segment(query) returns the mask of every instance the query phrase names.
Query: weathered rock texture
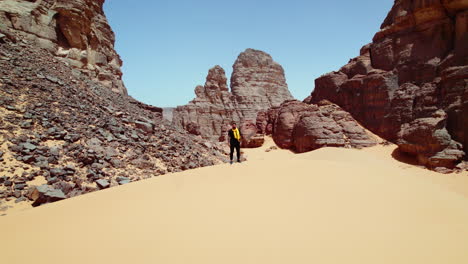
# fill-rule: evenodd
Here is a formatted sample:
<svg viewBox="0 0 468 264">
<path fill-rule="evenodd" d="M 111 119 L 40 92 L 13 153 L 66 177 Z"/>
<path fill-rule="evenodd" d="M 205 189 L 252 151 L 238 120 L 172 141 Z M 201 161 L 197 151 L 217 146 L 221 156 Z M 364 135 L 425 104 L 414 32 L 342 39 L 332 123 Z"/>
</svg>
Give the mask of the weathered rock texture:
<svg viewBox="0 0 468 264">
<path fill-rule="evenodd" d="M 173 112 L 173 124 L 186 130 L 190 133 L 196 135 L 200 135 L 204 138 L 216 141 L 218 140 L 222 141 L 226 130 L 229 124 L 233 120 L 240 121 L 241 117 L 241 113 L 237 109 L 236 101 L 233 95 L 228 91 L 227 84 L 227 80 L 224 69 L 219 66 L 214 66 L 209 72 L 204 86 L 197 86 L 195 89 L 196 98 L 192 100 L 189 104 L 182 106 L 178 106 Z"/>
<path fill-rule="evenodd" d="M 279 147 L 289 149 L 299 153 L 305 152 L 325 147 L 335 147 L 358 148 L 369 147 L 377 144 L 376 140 L 365 131 L 351 115 L 343 110 L 338 106 L 327 101 L 321 101 L 318 105 L 312 104 L 312 105 L 294 100 L 284 102 L 280 107 L 273 108 L 259 115 L 258 123 L 263 130 L 268 135 L 269 126 L 275 142 Z"/>
<path fill-rule="evenodd" d="M 468 7 L 468 1 L 460 0 L 439 0 L 423 1 L 397 0 L 375 37 L 372 43 L 363 47 L 359 56 L 353 59 L 338 71 L 326 74 L 315 81 L 315 89 L 306 102 L 315 103 L 323 99 L 327 99 L 339 105 L 367 128 L 385 139 L 398 143 L 400 150 L 416 156 L 421 163 L 430 167 L 452 167 L 463 158 L 468 149 Z"/>
<path fill-rule="evenodd" d="M 286 100 L 292 99 L 286 83 L 283 68 L 264 52 L 252 49 L 248 49 L 240 54 L 233 66 L 233 73 L 231 77 L 231 92 L 229 92 L 225 71 L 219 66 L 210 69 L 204 86 L 197 86 L 195 90 L 196 98 L 184 106 L 179 106 L 174 110 L 173 123 L 177 126 L 185 129 L 191 133 L 207 139 L 223 141 L 232 121 L 237 122 L 243 133 L 242 146 L 247 147 L 253 147 L 260 146 L 264 141 L 255 131 L 257 115 L 259 111 L 265 111 L 271 107 L 276 107 Z"/>
<path fill-rule="evenodd" d="M 286 100 L 294 99 L 288 89 L 283 68 L 273 60 L 271 56 L 264 52 L 252 49 L 248 49 L 239 55 L 233 66 L 233 72 L 231 78 L 231 91 L 235 98 L 237 105 L 237 109 L 242 113 L 242 117 L 248 119 L 256 119 L 258 111 L 266 110 L 272 107 L 278 106 Z"/>
<path fill-rule="evenodd" d="M 62 0 L 38 0 L 34 1 L 14 0 L 1 0 L 0 5 L 0 32 L 11 37 L 11 33 L 15 32 L 18 39 L 26 39 L 32 41 L 38 46 L 48 50 L 58 59 L 78 69 L 94 80 L 99 82 L 115 92 L 126 94 L 126 89 L 122 81 L 122 74 L 121 70 L 122 62 L 119 56 L 114 49 L 114 34 L 109 25 L 103 11 L 104 0 L 76 0 L 72 1 Z"/>
<path fill-rule="evenodd" d="M 36 42 L 28 40 L 13 42 L 0 34 L 0 212 L 8 209 L 4 202 L 10 200 L 37 205 L 58 200 L 163 174 L 216 164 L 220 162 L 226 157 L 222 149 L 217 145 L 188 134 L 185 130 L 176 128 L 162 118 L 162 109 L 141 103 L 126 95 L 113 92 L 99 82 L 89 79 L 88 75 L 69 66 L 46 50 L 36 47 Z M 15 39 L 21 38 L 20 33 L 13 32 L 11 36 Z"/>
</svg>

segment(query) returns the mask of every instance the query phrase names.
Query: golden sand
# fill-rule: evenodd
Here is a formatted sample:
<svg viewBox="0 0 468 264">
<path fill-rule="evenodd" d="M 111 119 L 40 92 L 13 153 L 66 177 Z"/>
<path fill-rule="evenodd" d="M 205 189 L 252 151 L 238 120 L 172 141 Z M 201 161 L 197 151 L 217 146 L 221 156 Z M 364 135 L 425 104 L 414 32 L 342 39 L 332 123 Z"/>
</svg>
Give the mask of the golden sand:
<svg viewBox="0 0 468 264">
<path fill-rule="evenodd" d="M 283 150 L 265 151 L 271 144 L 270 140 L 263 148 L 245 151 L 249 161 L 241 164 L 226 164 L 158 177 L 85 195 L 6 216 L 0 218 L 0 256 L 3 263 L 204 263 L 360 263 L 412 263 L 439 263 L 468 264 L 468 177 L 466 172 L 462 174 L 444 175 L 398 162 L 391 157 L 394 146 L 382 146 L 361 150 L 326 148 L 299 155 Z"/>
</svg>

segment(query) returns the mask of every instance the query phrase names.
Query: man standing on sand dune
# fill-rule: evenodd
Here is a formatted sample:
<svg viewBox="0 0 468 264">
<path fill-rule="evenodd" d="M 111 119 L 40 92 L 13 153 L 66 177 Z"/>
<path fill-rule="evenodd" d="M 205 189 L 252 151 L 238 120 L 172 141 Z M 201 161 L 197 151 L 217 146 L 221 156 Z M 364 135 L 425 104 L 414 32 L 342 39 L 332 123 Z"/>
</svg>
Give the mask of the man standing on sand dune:
<svg viewBox="0 0 468 264">
<path fill-rule="evenodd" d="M 232 125 L 232 129 L 229 130 L 228 133 L 230 145 L 230 164 L 234 163 L 233 162 L 233 159 L 234 149 L 236 149 L 237 158 L 237 162 L 241 163 L 240 156 L 240 147 L 241 137 L 242 135 L 240 131 L 237 127 L 235 122 L 233 122 Z"/>
</svg>

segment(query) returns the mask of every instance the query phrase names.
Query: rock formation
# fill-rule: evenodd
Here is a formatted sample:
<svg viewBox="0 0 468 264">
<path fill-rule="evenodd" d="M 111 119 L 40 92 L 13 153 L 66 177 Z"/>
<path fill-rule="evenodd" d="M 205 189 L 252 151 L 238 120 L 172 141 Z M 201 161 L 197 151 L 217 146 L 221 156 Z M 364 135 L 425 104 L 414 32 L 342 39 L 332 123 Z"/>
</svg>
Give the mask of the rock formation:
<svg viewBox="0 0 468 264">
<path fill-rule="evenodd" d="M 18 39 L 24 39 L 31 41 L 36 45 L 50 51 L 58 59 L 81 71 L 94 80 L 116 92 L 126 94 L 126 89 L 122 81 L 122 74 L 121 70 L 122 62 L 119 56 L 114 49 L 114 34 L 109 25 L 103 11 L 104 0 L 77 0 L 73 1 L 59 0 L 38 0 L 34 1 L 18 0 L 2 0 L 0 4 L 0 32 L 10 37 L 14 31 Z"/>
<path fill-rule="evenodd" d="M 264 52 L 252 49 L 248 49 L 240 54 L 233 66 L 233 72 L 231 78 L 231 91 L 235 98 L 237 105 L 237 109 L 242 113 L 242 117 L 246 119 L 256 119 L 257 113 L 270 108 L 278 106 L 286 100 L 294 99 L 288 89 L 283 68 L 273 60 L 271 56 Z"/>
<path fill-rule="evenodd" d="M 262 144 L 264 139 L 255 132 L 257 113 L 279 105 L 286 100 L 292 99 L 286 83 L 283 68 L 266 53 L 258 50 L 248 49 L 240 54 L 233 66 L 233 73 L 231 77 L 231 93 L 228 89 L 225 71 L 219 66 L 210 69 L 204 86 L 197 86 L 195 90 L 196 98 L 186 105 L 177 107 L 174 111 L 173 123 L 177 126 L 185 129 L 191 133 L 207 139 L 224 141 L 226 132 L 231 122 L 235 121 L 239 124 L 244 133 L 242 145 L 246 147 L 254 147 Z"/>
<path fill-rule="evenodd" d="M 468 1 L 459 0 L 425 1 L 396 0 L 392 9 L 383 23 L 380 30 L 374 37 L 372 43 L 363 47 L 358 57 L 353 59 L 338 71 L 326 74 L 315 81 L 315 89 L 306 102 L 315 103 L 327 99 L 339 105 L 367 128 L 383 138 L 398 144 L 400 150 L 416 156 L 421 164 L 431 167 L 452 167 L 464 157 L 468 149 L 468 51 Z"/>
<path fill-rule="evenodd" d="M 294 100 L 284 102 L 280 107 L 273 108 L 259 115 L 259 119 L 257 123 L 266 128 L 270 126 L 272 131 L 273 138 L 275 142 L 279 147 L 292 150 L 299 153 L 307 152 L 324 147 L 335 147 L 358 148 L 368 147 L 376 145 L 377 141 L 363 128 L 353 119 L 351 115 L 340 108 L 340 107 L 325 100 L 313 105 L 308 104 Z"/>
<path fill-rule="evenodd" d="M 227 128 L 226 128 L 232 120 L 240 121 L 241 117 L 241 113 L 237 111 L 236 101 L 233 95 L 228 91 L 227 84 L 227 80 L 224 69 L 219 66 L 214 66 L 209 72 L 204 86 L 197 86 L 195 89 L 196 98 L 186 105 L 177 107 L 173 112 L 173 124 L 186 130 L 190 133 L 196 135 L 200 135 L 204 138 L 216 141 L 220 140 Z"/>
<path fill-rule="evenodd" d="M 8 209 L 7 201 L 26 203 L 36 206 L 86 193 L 168 173 L 217 164 L 226 157 L 222 148 L 207 142 L 173 126 L 162 118 L 162 109 L 139 102 L 125 94 L 123 89 L 119 93 L 113 92 L 102 80 L 89 78 L 90 74 L 39 45 L 40 42 L 58 44 L 53 41 L 48 42 L 19 26 L 25 23 L 33 30 L 46 30 L 41 21 L 28 23 L 29 18 L 19 15 L 33 7 L 34 13 L 40 11 L 50 15 L 58 10 L 59 16 L 50 16 L 58 22 L 64 20 L 84 28 L 90 28 L 91 35 L 79 35 L 83 45 L 88 45 L 87 51 L 106 51 L 117 56 L 105 38 L 93 39 L 94 35 L 107 28 L 112 36 L 107 24 L 98 24 L 99 19 L 105 22 L 105 18 L 92 13 L 102 7 L 102 1 L 73 1 L 69 4 L 58 2 L 43 7 L 48 1 L 27 2 L 29 1 L 0 1 L 1 10 L 8 8 L 9 12 L 2 11 L 0 18 L 0 51 L 0 213 Z M 2 28 L 10 22 L 15 22 L 14 28 Z M 77 21 L 76 13 L 82 11 L 84 16 Z M 68 24 L 61 24 L 65 33 Z M 107 66 L 103 65 L 99 70 L 106 71 Z M 70 34 L 75 34 L 72 27 Z"/>
</svg>

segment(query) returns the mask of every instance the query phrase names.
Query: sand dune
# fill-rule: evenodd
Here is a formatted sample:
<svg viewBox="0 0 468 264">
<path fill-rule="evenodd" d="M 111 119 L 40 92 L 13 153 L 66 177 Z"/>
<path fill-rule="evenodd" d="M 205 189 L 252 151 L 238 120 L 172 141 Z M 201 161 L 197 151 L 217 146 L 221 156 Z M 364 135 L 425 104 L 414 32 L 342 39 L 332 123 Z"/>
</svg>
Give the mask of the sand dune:
<svg viewBox="0 0 468 264">
<path fill-rule="evenodd" d="M 146 180 L 78 197 L 0 218 L 0 257 L 3 263 L 321 263 L 468 263 L 468 174 L 444 175 L 394 161 L 390 155 L 394 147 L 378 147 L 362 150 L 327 148 L 299 155 L 280 150 L 265 153 L 264 148 L 246 151 L 250 161 L 244 163 L 203 168 Z"/>
</svg>

